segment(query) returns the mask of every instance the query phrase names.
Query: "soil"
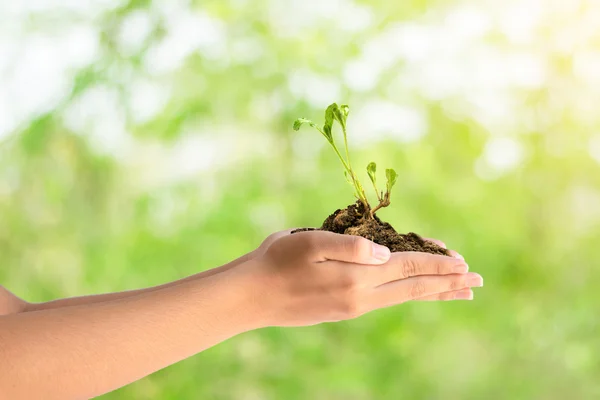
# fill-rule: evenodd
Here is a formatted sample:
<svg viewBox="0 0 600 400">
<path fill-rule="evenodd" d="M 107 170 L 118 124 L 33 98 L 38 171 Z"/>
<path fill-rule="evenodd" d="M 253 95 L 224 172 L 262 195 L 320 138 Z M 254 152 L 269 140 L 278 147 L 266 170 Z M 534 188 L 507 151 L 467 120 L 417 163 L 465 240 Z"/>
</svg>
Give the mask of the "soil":
<svg viewBox="0 0 600 400">
<path fill-rule="evenodd" d="M 293 233 L 304 231 L 319 230 L 328 231 L 341 234 L 355 235 L 364 237 L 378 244 L 386 246 L 393 252 L 416 251 L 449 256 L 448 251 L 432 242 L 426 240 L 416 233 L 401 234 L 396 231 L 389 223 L 381 221 L 376 215 L 372 218 L 364 218 L 365 209 L 362 203 L 358 201 L 344 209 L 338 209 L 325 220 L 323 224 L 319 229 L 309 228 L 296 229 Z"/>
</svg>

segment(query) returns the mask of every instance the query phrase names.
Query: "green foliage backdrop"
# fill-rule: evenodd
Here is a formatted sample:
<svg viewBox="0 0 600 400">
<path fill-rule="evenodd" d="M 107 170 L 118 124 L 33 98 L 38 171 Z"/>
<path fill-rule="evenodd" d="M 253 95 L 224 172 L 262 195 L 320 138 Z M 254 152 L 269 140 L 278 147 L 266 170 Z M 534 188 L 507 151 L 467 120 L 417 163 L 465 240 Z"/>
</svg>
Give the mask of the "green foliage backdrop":
<svg viewBox="0 0 600 400">
<path fill-rule="evenodd" d="M 400 173 L 391 206 L 380 214 L 398 229 L 440 238 L 459 251 L 486 281 L 472 302 L 404 305 L 376 312 L 348 322 L 298 329 L 267 329 L 242 335 L 102 398 L 107 399 L 450 399 L 590 399 L 600 397 L 599 271 L 600 203 L 600 6 L 587 1 L 374 1 L 220 0 L 174 1 L 115 0 L 52 2 L 1 2 L 0 12 L 0 283 L 30 301 L 151 286 L 215 267 L 255 248 L 268 233 L 290 227 L 318 225 L 330 211 L 352 202 L 352 190 L 322 137 L 309 130 L 293 132 L 291 124 L 298 115 L 321 121 L 323 107 L 334 101 L 350 104 L 349 135 L 356 166 L 374 159 Z"/>
</svg>

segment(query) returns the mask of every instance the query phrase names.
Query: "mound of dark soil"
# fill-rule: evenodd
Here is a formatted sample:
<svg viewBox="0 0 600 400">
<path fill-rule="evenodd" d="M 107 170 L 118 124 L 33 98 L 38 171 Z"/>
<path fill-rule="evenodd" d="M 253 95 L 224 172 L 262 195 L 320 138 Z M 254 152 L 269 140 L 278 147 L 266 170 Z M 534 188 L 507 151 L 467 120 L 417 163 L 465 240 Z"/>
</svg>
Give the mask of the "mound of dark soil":
<svg viewBox="0 0 600 400">
<path fill-rule="evenodd" d="M 365 218 L 365 209 L 361 202 L 351 205 L 344 209 L 338 209 L 325 220 L 322 226 L 318 230 L 328 231 L 340 234 L 356 235 L 364 237 L 378 244 L 386 246 L 393 252 L 413 251 L 444 255 L 449 255 L 445 249 L 429 241 L 425 240 L 419 235 L 415 233 L 401 234 L 396 231 L 389 223 L 381 221 L 376 215 L 372 218 Z M 314 230 L 313 228 L 304 228 L 293 231 L 292 233 Z"/>
</svg>

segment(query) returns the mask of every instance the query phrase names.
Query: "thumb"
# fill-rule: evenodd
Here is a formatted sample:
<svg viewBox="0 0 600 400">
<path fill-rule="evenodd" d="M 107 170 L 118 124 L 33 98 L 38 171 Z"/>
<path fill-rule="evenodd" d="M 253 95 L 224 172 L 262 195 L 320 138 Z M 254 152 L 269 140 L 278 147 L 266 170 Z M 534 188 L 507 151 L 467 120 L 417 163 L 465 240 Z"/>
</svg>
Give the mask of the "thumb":
<svg viewBox="0 0 600 400">
<path fill-rule="evenodd" d="M 391 253 L 387 247 L 379 245 L 365 238 L 358 236 L 338 234 L 329 232 L 318 231 L 320 232 L 307 232 L 306 235 L 313 235 L 315 253 L 312 254 L 318 259 L 315 261 L 323 261 L 332 260 L 358 264 L 366 264 L 373 265 L 382 264 L 386 262 L 390 259 Z"/>
</svg>

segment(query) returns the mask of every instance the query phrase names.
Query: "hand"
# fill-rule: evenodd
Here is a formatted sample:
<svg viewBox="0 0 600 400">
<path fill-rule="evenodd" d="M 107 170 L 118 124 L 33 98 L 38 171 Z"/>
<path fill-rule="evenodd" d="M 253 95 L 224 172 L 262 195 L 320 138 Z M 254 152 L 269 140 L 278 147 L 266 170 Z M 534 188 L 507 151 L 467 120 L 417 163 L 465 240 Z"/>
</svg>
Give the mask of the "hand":
<svg viewBox="0 0 600 400">
<path fill-rule="evenodd" d="M 472 298 L 471 287 L 483 286 L 481 275 L 467 272 L 469 267 L 459 256 L 451 257 L 415 252 L 390 253 L 386 247 L 378 245 L 362 237 L 336 234 L 328 232 L 314 231 L 282 236 L 270 243 L 263 253 L 256 256 L 245 266 L 258 284 L 259 291 L 257 300 L 266 326 L 300 326 L 355 318 L 367 312 L 413 300 L 452 300 Z"/>
<path fill-rule="evenodd" d="M 257 249 L 252 252 L 247 254 L 245 261 L 263 254 L 275 241 L 283 237 L 288 235 L 298 228 L 293 228 L 273 233 L 266 238 Z M 432 242 L 445 249 L 448 249 L 444 242 L 437 239 L 429 238 L 423 238 L 426 240 Z M 453 250 L 449 250 L 450 256 L 464 260 L 464 257 L 457 252 Z"/>
<path fill-rule="evenodd" d="M 267 250 L 273 243 L 279 239 L 284 237 L 290 235 L 292 231 L 296 230 L 295 228 L 280 231 L 273 233 L 263 240 L 259 247 L 250 253 L 250 258 L 255 258 L 264 254 Z"/>
</svg>

